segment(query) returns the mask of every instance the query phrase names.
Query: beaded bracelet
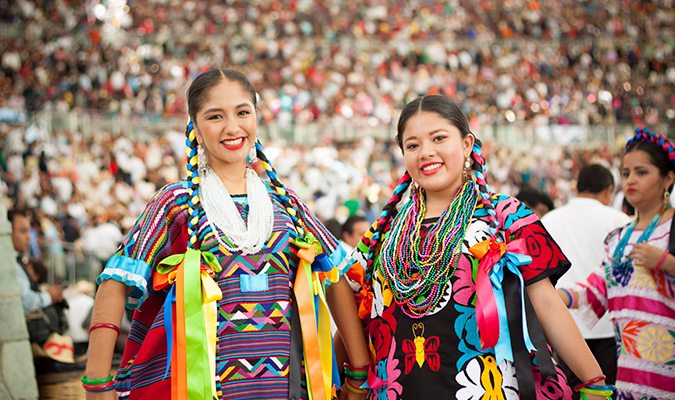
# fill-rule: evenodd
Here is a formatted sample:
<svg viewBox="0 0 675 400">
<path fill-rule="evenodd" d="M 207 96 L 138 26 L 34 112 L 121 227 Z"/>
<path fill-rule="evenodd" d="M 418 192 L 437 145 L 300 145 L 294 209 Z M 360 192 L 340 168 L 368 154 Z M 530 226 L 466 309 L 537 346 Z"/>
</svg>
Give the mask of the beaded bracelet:
<svg viewBox="0 0 675 400">
<path fill-rule="evenodd" d="M 113 324 L 109 323 L 99 323 L 92 325 L 89 329 L 89 333 L 90 335 L 92 331 L 96 329 L 103 328 L 108 328 L 113 330 L 117 332 L 117 336 L 119 337 L 121 332 L 119 327 Z"/>
<path fill-rule="evenodd" d="M 112 381 L 113 380 L 113 376 L 111 373 L 109 376 L 105 378 L 92 380 L 88 379 L 87 380 L 87 375 L 86 375 L 81 378 L 81 382 L 84 384 L 91 385 L 95 385 L 104 384 Z"/>
<path fill-rule="evenodd" d="M 585 388 L 596 383 L 606 379 L 606 375 L 601 375 L 586 381 L 576 386 L 575 386 L 574 390 L 576 391 L 580 391 L 580 389 Z"/>
<path fill-rule="evenodd" d="M 570 290 L 564 288 L 560 288 L 569 296 L 570 300 L 570 304 L 568 305 L 567 306 L 568 309 L 573 307 L 575 304 L 575 298 L 573 294 Z"/>
<path fill-rule="evenodd" d="M 653 270 L 655 273 L 658 272 L 666 257 L 669 253 L 668 250 L 665 250 L 659 259 L 654 269 Z"/>
</svg>

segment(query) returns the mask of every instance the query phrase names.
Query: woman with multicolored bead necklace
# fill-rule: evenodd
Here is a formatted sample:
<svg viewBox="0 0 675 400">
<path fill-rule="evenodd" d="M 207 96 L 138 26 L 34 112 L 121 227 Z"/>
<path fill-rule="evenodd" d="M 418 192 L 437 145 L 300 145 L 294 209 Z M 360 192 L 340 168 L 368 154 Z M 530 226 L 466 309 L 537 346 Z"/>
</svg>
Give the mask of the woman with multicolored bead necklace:
<svg viewBox="0 0 675 400">
<path fill-rule="evenodd" d="M 637 211 L 637 220 L 609 234 L 605 241 L 606 257 L 596 271 L 589 276 L 588 280 L 573 287 L 559 290 L 560 296 L 569 307 L 577 308 L 591 328 L 603 314 L 608 313 L 614 325 L 618 356 L 617 389 L 618 399 L 644 399 L 675 400 L 675 259 L 673 255 L 672 220 L 674 212 L 670 205 L 670 196 L 675 178 L 675 146 L 663 136 L 651 134 L 641 127 L 627 144 L 621 167 L 623 191 L 627 200 Z"/>
<path fill-rule="evenodd" d="M 331 399 L 334 382 L 339 385 L 332 355 L 329 303 L 338 328 L 343 330 L 348 352 L 358 366 L 367 364 L 367 351 L 347 282 L 339 277 L 336 267 L 345 256 L 337 241 L 309 211 L 304 203 L 280 182 L 256 138 L 258 123 L 256 108 L 257 95 L 249 82 L 240 72 L 216 68 L 196 76 L 188 91 L 189 124 L 187 128 L 188 180 L 167 185 L 154 196 L 98 279 L 100 284 L 93 313 L 86 375 L 81 379 L 88 399 L 220 399 Z M 111 358 L 125 304 L 135 311 L 121 366 L 115 378 L 110 374 Z M 247 163 L 259 159 L 271 181 L 265 183 Z M 350 400 L 361 400 L 364 396 L 358 388 L 348 394 Z"/>
<path fill-rule="evenodd" d="M 430 95 L 413 100 L 403 109 L 398 125 L 397 141 L 402 150 L 406 170 L 376 225 L 367 233 L 350 259 L 342 265 L 356 293 L 359 312 L 369 340 L 371 360 L 367 381 L 373 399 L 568 399 L 572 394 L 562 373 L 553 363 L 547 344 L 551 345 L 580 377 L 606 389 L 601 371 L 551 283 L 569 268 L 569 263 L 533 213 L 514 198 L 491 193 L 487 183 L 480 143 L 470 131 L 467 120 L 458 107 L 444 96 Z M 410 186 L 410 197 L 398 211 L 396 206 Z M 596 400 L 605 396 L 588 396 Z"/>
</svg>

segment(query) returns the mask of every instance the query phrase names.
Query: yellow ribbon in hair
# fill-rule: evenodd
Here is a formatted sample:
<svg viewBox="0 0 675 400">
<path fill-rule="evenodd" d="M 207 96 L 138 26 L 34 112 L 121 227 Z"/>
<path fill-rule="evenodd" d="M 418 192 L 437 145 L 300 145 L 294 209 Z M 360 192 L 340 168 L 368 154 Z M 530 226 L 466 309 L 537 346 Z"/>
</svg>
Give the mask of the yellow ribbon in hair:
<svg viewBox="0 0 675 400">
<path fill-rule="evenodd" d="M 305 237 L 295 239 L 295 243 L 299 248 L 298 254 L 300 261 L 295 280 L 294 289 L 300 319 L 303 339 L 304 357 L 308 388 L 309 400 L 327 400 L 331 398 L 333 374 L 333 355 L 330 316 L 325 295 L 324 279 L 328 279 L 332 282 L 336 282 L 338 278 L 338 270 L 328 262 L 317 262 L 317 252 L 322 250 L 318 241 L 311 233 L 307 233 Z M 319 254 L 321 258 L 325 258 L 325 254 Z"/>
<path fill-rule="evenodd" d="M 153 289 L 158 290 L 170 285 L 175 285 L 168 296 L 172 297 L 175 290 L 176 312 L 175 324 L 170 323 L 172 311 L 171 306 L 172 299 L 168 297 L 165 303 L 165 322 L 172 326 L 165 326 L 167 334 L 167 350 L 173 354 L 171 358 L 172 382 L 172 398 L 177 399 L 189 398 L 204 399 L 217 397 L 215 384 L 216 368 L 215 356 L 217 339 L 217 301 L 222 298 L 222 292 L 213 277 L 222 270 L 213 253 L 189 249 L 183 254 L 171 255 L 160 262 L 153 277 Z M 175 325 L 175 340 L 172 340 L 172 332 Z M 201 265 L 202 258 L 206 265 Z M 188 359 L 187 354 L 190 354 L 190 363 Z"/>
</svg>

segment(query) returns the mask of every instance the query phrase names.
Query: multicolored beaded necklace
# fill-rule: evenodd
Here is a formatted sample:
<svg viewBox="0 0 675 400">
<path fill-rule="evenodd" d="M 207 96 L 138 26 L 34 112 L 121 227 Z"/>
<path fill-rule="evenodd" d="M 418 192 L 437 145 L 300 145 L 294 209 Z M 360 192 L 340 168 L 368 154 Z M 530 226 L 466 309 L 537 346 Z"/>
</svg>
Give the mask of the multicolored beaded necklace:
<svg viewBox="0 0 675 400">
<path fill-rule="evenodd" d="M 624 251 L 638 221 L 634 221 L 629 224 L 625 233 L 617 245 L 612 256 L 612 274 L 620 285 L 625 286 L 630 279 L 633 271 L 633 261 L 630 254 L 626 257 L 626 260 L 622 262 L 624 255 Z M 636 243 L 647 242 L 656 227 L 657 227 L 666 208 L 665 207 L 655 214 L 647 227 L 643 231 Z"/>
<path fill-rule="evenodd" d="M 474 182 L 469 181 L 461 186 L 451 202 L 422 241 L 420 232 L 426 212 L 424 189 L 414 190 L 409 201 L 404 205 L 395 220 L 389 234 L 383 244 L 378 263 L 379 271 L 385 278 L 401 310 L 411 318 L 422 318 L 435 308 L 445 292 L 448 282 L 455 272 L 462 244 L 477 202 L 478 195 Z"/>
</svg>

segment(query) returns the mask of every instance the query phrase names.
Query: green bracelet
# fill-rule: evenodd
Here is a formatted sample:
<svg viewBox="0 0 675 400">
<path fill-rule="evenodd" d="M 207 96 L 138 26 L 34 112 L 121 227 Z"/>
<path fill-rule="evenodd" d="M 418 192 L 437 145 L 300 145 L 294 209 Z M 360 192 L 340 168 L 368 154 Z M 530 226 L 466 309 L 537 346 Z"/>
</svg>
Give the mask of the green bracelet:
<svg viewBox="0 0 675 400">
<path fill-rule="evenodd" d="M 580 392 L 580 396 L 581 400 L 589 400 L 584 393 L 585 392 Z M 606 398 L 606 400 L 612 400 L 612 399 L 611 395 L 607 395 Z"/>
<path fill-rule="evenodd" d="M 101 379 L 91 380 L 87 379 L 86 375 L 81 378 L 81 381 L 83 384 L 92 385 L 102 384 L 110 382 L 114 379 L 112 373 L 109 377 Z"/>
<path fill-rule="evenodd" d="M 583 388 L 579 391 L 588 394 L 600 396 L 611 396 L 613 392 L 614 391 L 608 390 L 598 390 L 586 388 Z"/>
</svg>

